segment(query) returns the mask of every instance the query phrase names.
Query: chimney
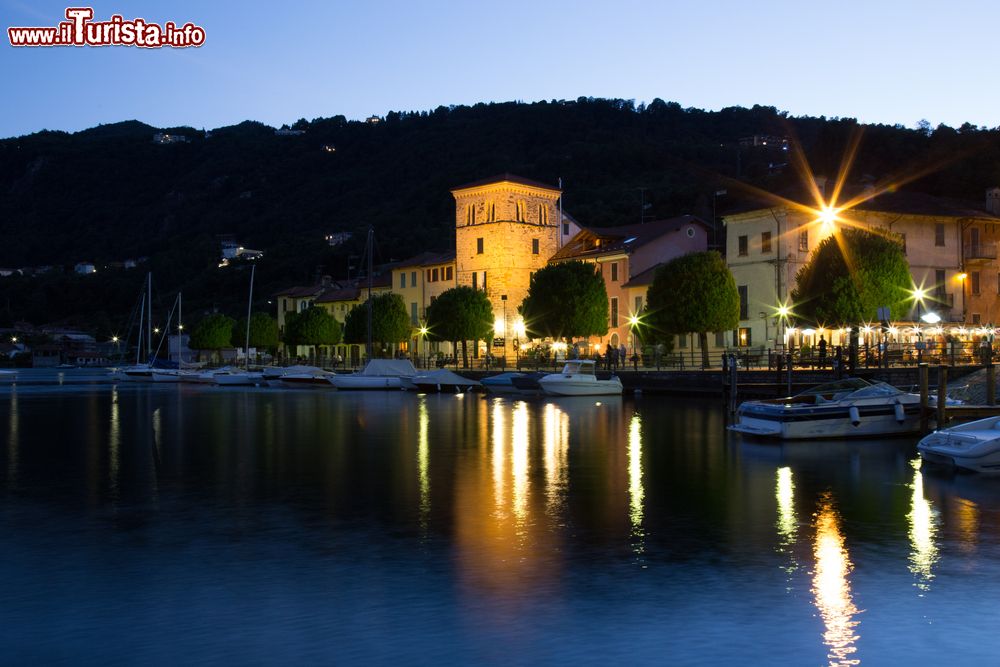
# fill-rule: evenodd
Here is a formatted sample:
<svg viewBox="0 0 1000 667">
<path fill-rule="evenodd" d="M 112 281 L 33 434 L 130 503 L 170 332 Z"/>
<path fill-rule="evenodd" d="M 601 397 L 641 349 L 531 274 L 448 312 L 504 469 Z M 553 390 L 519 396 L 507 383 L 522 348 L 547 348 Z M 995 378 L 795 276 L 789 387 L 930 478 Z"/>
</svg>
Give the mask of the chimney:
<svg viewBox="0 0 1000 667">
<path fill-rule="evenodd" d="M 988 212 L 994 215 L 1000 216 L 1000 187 L 994 187 L 986 190 L 986 198 L 985 207 Z"/>
</svg>

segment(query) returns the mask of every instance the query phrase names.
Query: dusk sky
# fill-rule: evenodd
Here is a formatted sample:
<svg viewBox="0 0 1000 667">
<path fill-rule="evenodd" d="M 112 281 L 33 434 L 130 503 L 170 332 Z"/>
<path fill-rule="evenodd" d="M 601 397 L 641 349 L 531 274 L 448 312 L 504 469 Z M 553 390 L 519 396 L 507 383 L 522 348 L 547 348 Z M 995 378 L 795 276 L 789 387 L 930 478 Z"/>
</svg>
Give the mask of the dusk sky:
<svg viewBox="0 0 1000 667">
<path fill-rule="evenodd" d="M 393 110 L 427 110 L 442 105 L 496 101 L 620 97 L 647 103 L 655 98 L 712 110 L 728 106 L 773 105 L 792 114 L 855 117 L 862 121 L 915 125 L 920 119 L 949 124 L 1000 125 L 1000 96 L 995 69 L 1000 6 L 991 1 L 938 3 L 914 2 L 578 2 L 315 2 L 253 3 L 120 0 L 93 4 L 96 21 L 116 13 L 161 24 L 193 22 L 207 30 L 203 48 L 146 50 L 132 47 L 12 48 L 4 33 L 0 61 L 6 99 L 0 110 L 0 137 L 14 136 L 44 129 L 75 131 L 103 123 L 137 119 L 158 127 L 185 125 L 212 128 L 254 119 L 273 125 L 339 114 L 356 119 Z M 4 26 L 56 26 L 68 4 L 43 0 L 0 0 Z"/>
</svg>

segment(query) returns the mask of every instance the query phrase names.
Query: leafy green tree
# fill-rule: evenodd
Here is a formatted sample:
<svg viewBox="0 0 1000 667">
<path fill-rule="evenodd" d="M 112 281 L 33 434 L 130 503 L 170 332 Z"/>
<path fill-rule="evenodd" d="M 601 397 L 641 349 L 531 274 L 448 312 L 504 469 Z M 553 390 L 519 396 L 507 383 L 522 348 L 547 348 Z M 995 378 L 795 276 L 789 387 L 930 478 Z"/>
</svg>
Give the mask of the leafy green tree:
<svg viewBox="0 0 1000 667">
<path fill-rule="evenodd" d="M 468 358 L 467 341 L 472 340 L 488 339 L 492 335 L 494 319 L 492 307 L 485 293 L 467 286 L 463 286 L 450 289 L 444 292 L 427 308 L 427 319 L 428 337 L 433 340 L 441 340 L 454 342 L 461 341 L 463 360 L 463 367 L 468 368 Z"/>
<path fill-rule="evenodd" d="M 249 337 L 249 344 L 251 348 L 271 350 L 275 349 L 279 342 L 278 322 L 275 318 L 266 313 L 258 312 L 252 314 L 250 318 Z M 237 322 L 233 330 L 232 345 L 241 348 L 246 345 L 247 327 L 247 319 L 243 318 Z"/>
<path fill-rule="evenodd" d="M 232 342 L 235 320 L 220 313 L 215 313 L 204 318 L 196 325 L 191 334 L 188 345 L 191 349 L 212 351 L 213 353 L 230 346 Z"/>
<path fill-rule="evenodd" d="M 808 261 L 796 275 L 797 285 L 791 296 L 796 317 L 818 324 L 853 324 L 876 319 L 878 307 L 889 306 L 893 320 L 902 317 L 909 306 L 908 300 L 912 283 L 909 266 L 900 242 L 895 238 L 886 234 L 845 227 L 820 243 Z"/>
<path fill-rule="evenodd" d="M 341 327 L 338 321 L 322 307 L 313 306 L 286 321 L 285 334 L 285 342 L 292 345 L 319 346 L 336 345 L 341 339 Z"/>
<path fill-rule="evenodd" d="M 593 264 L 576 261 L 550 265 L 537 271 L 531 278 L 528 294 L 519 308 L 529 335 L 535 337 L 565 338 L 599 336 L 607 335 L 609 324 L 609 312 L 608 297 L 604 282 Z"/>
<path fill-rule="evenodd" d="M 707 333 L 733 329 L 738 325 L 740 308 L 739 295 L 734 279 L 719 252 L 710 251 L 685 255 L 674 259 L 659 268 L 648 291 L 645 313 L 638 326 L 653 340 L 676 334 L 697 333 L 700 341 L 703 368 L 709 366 Z"/>
<path fill-rule="evenodd" d="M 406 310 L 405 304 L 401 296 L 394 293 L 387 292 L 371 297 L 372 313 L 372 340 L 382 345 L 398 344 L 408 339 L 413 329 L 410 317 Z M 368 300 L 354 307 L 348 314 L 345 320 L 345 341 L 355 344 L 365 344 L 367 340 Z"/>
</svg>

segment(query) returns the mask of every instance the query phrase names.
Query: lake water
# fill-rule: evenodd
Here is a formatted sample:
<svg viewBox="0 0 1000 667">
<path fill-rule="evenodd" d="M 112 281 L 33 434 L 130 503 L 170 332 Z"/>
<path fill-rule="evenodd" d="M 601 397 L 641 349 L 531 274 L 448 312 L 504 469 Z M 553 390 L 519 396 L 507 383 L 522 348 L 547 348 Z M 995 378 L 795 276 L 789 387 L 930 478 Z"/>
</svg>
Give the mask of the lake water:
<svg viewBox="0 0 1000 667">
<path fill-rule="evenodd" d="M 672 398 L 527 400 L 386 393 L 221 389 L 193 386 L 26 386 L 0 389 L 0 645 L 7 664 L 482 664 L 995 664 L 1000 653 L 1000 480 L 920 471 L 913 439 L 847 443 L 748 444 L 726 433 L 721 403 Z"/>
</svg>

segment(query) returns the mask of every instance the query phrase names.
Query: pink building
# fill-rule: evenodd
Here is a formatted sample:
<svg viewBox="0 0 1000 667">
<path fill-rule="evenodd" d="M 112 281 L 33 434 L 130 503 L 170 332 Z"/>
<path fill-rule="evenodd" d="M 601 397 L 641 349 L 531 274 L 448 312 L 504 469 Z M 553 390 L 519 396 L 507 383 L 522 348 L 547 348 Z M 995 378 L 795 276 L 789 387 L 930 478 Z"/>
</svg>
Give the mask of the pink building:
<svg viewBox="0 0 1000 667">
<path fill-rule="evenodd" d="M 555 254 L 549 259 L 550 263 L 566 261 L 582 261 L 595 263 L 604 279 L 609 299 L 609 334 L 596 342 L 603 350 L 606 344 L 618 345 L 625 344 L 631 349 L 629 317 L 640 312 L 645 304 L 645 289 L 637 290 L 635 284 L 628 284 L 635 278 L 661 264 L 683 255 L 707 250 L 711 228 L 707 223 L 693 216 L 685 215 L 670 219 L 610 228 L 584 227 Z"/>
</svg>

